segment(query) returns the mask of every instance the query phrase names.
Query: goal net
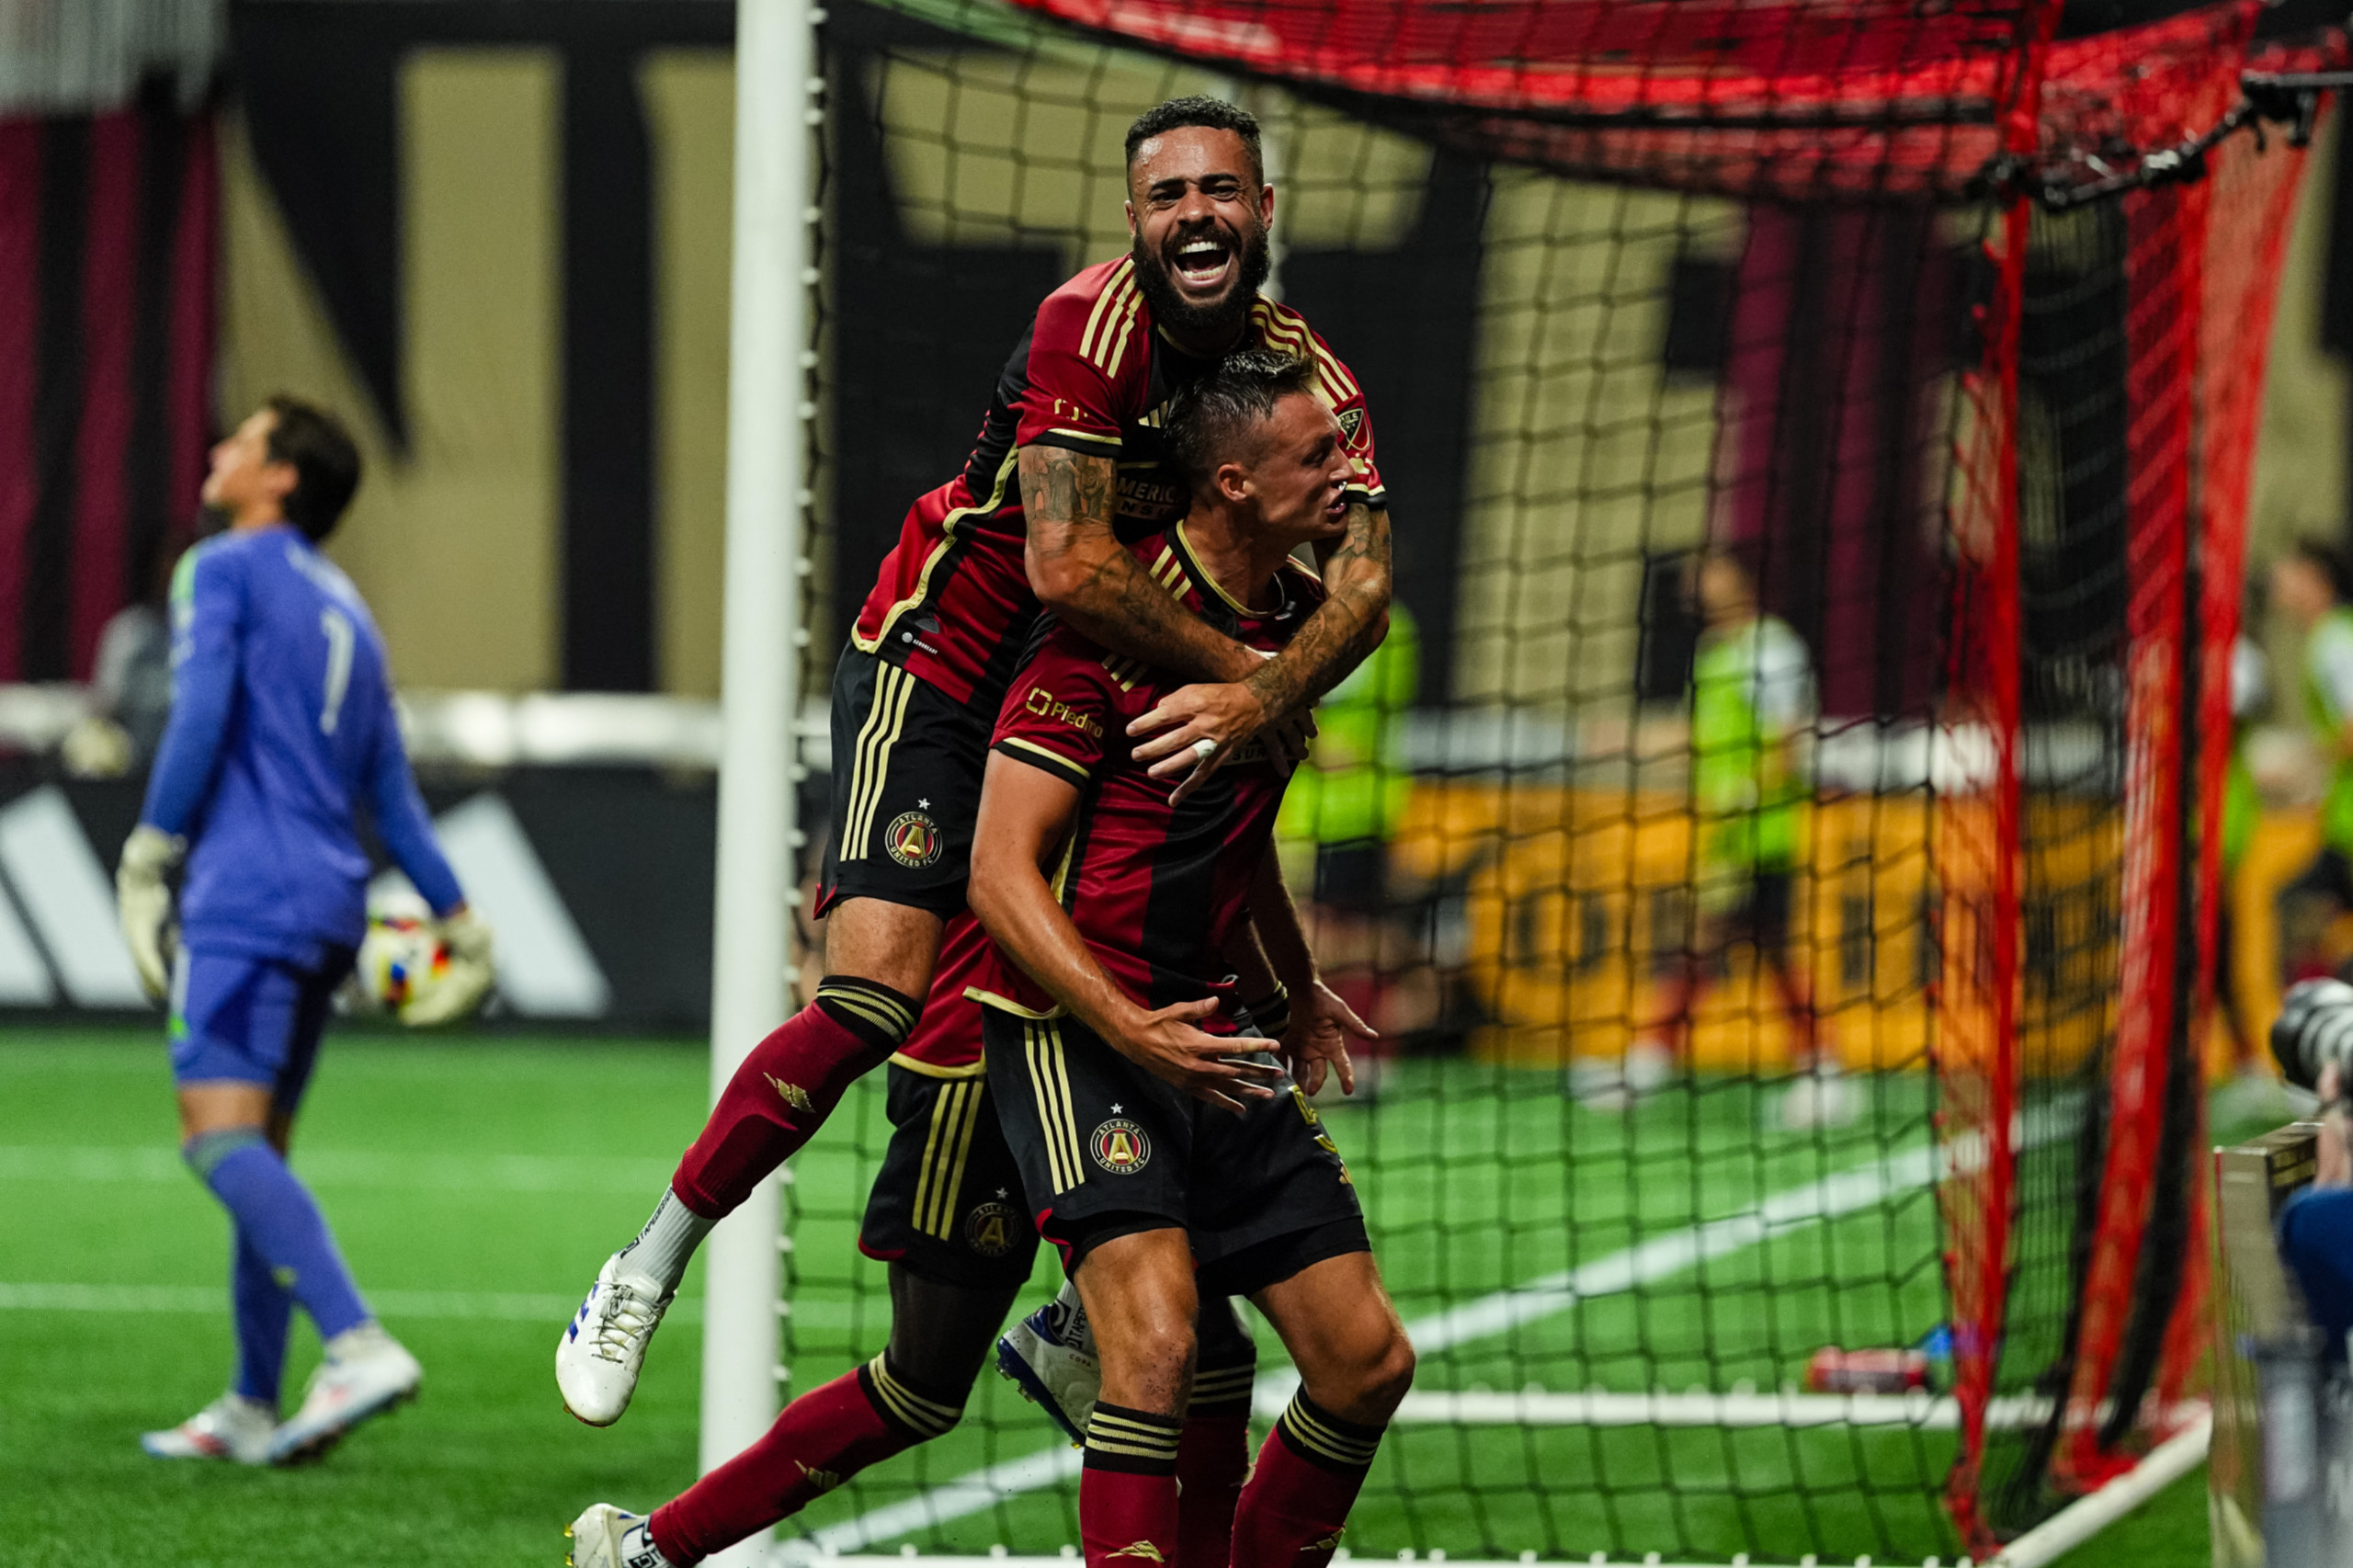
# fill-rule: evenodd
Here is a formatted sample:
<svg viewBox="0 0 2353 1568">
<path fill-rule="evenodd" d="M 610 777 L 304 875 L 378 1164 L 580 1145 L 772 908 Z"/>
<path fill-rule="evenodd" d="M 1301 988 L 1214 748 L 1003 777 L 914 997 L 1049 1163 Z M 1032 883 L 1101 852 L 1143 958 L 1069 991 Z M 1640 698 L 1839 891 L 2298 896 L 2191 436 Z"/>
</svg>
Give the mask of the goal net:
<svg viewBox="0 0 2353 1568">
<path fill-rule="evenodd" d="M 1073 271 L 1126 250 L 1121 134 L 1143 108 L 1183 92 L 1230 97 L 1261 117 L 1278 202 L 1272 290 L 1306 314 L 1367 391 L 1392 506 L 1398 612 L 1385 649 L 1326 701 L 1318 753 L 1286 804 L 1283 852 L 1332 983 L 1383 1031 L 1361 1103 L 1322 1097 L 1421 1367 L 1350 1525 L 1357 1555 L 1778 1561 L 1984 1557 L 2197 1419 L 2207 1310 L 2196 1040 L 2211 1000 L 2219 801 L 2248 483 L 2272 293 L 2302 155 L 2288 122 L 2255 129 L 2241 75 L 2324 63 L 2334 40 L 2261 40 L 2253 6 L 2211 6 L 2127 32 L 2066 39 L 2042 0 L 841 0 L 824 15 L 816 648 L 839 640 L 911 498 L 955 472 L 996 373 L 1041 299 Z M 1074 1546 L 1077 1455 L 1006 1383 L 986 1377 L 955 1433 L 851 1481 L 787 1526 L 789 1553 L 1058 1553 Z M 879 1077 L 861 1085 L 793 1166 L 786 1192 L 785 1395 L 878 1352 L 891 1323 L 883 1267 L 856 1251 L 857 1225 L 889 1131 Z M 1282 1346 L 1261 1324 L 1260 1417 L 1289 1398 Z M 2257 106 L 2292 121 L 2296 93 L 2275 87 Z"/>
</svg>

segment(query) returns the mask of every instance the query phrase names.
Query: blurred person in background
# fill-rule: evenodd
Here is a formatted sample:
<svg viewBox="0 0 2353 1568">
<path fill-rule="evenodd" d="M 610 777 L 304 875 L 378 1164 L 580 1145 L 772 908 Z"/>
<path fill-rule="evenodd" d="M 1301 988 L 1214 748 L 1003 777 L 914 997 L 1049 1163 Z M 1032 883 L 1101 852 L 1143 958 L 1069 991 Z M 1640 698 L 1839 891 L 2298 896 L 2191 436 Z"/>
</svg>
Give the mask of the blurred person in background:
<svg viewBox="0 0 2353 1568">
<path fill-rule="evenodd" d="M 61 743 L 61 754 L 68 772 L 77 778 L 117 778 L 148 765 L 155 755 L 169 714 L 171 700 L 170 635 L 166 607 L 173 562 L 160 551 L 148 594 L 110 616 L 102 630 L 86 698 L 87 712 Z"/>
<path fill-rule="evenodd" d="M 226 525 L 179 560 L 171 585 L 173 705 L 140 818 L 122 850 L 117 882 L 123 932 L 148 993 L 169 1003 L 166 1027 L 186 1161 L 233 1219 L 231 1297 L 238 1355 L 230 1390 L 177 1427 L 146 1434 L 142 1446 L 157 1458 L 289 1463 L 317 1456 L 356 1425 L 416 1394 L 422 1369 L 368 1309 L 313 1197 L 285 1164 L 293 1123 L 315 1057 L 330 1000 L 365 933 L 369 864 L 353 817 L 363 803 L 393 859 L 431 906 L 450 963 L 427 1006 L 404 1009 L 404 1022 L 435 1022 L 468 1012 L 490 984 L 490 931 L 472 916 L 436 840 L 404 752 L 381 640 L 356 588 L 321 551 L 359 483 L 358 451 L 330 414 L 281 395 L 213 448 L 202 500 Z M 325 1354 L 295 1415 L 278 1422 L 280 1385 L 291 1311 L 298 1301 L 313 1321 Z"/>
<path fill-rule="evenodd" d="M 1796 1079 L 1783 1095 L 1779 1117 L 1792 1130 L 1851 1121 L 1857 1111 L 1855 1089 L 1839 1076 L 1836 1055 L 1822 1040 L 1802 955 L 1791 955 L 1790 925 L 1811 792 L 1808 743 L 1816 711 L 1813 676 L 1805 643 L 1787 623 L 1761 609 L 1753 567 L 1731 548 L 1713 545 L 1694 559 L 1689 585 L 1703 623 L 1693 668 L 1690 745 L 1694 812 L 1693 940 L 1667 958 L 1665 982 L 1655 1007 L 1616 1071 L 1586 1072 L 1582 1097 L 1593 1109 L 1614 1110 L 1663 1085 L 1690 1051 L 1692 1015 L 1709 972 L 1734 946 L 1745 944 L 1778 994 L 1790 1033 Z"/>
<path fill-rule="evenodd" d="M 2270 568 L 2270 602 L 2305 635 L 2303 694 L 2306 715 L 2330 767 L 2321 811 L 2321 849 L 2312 863 L 2280 892 L 2278 901 L 2282 976 L 2286 983 L 2327 975 L 2335 966 L 2328 940 L 2330 925 L 2353 906 L 2353 572 L 2336 547 L 2305 538 Z"/>
<path fill-rule="evenodd" d="M 2251 1028 L 2243 1005 L 2242 985 L 2247 979 L 2239 961 L 2235 912 L 2237 886 L 2261 813 L 2261 799 L 2246 755 L 2248 733 L 2270 699 L 2269 665 L 2257 641 L 2242 631 L 2233 648 L 2230 679 L 2234 733 L 2222 806 L 2222 880 L 2217 906 L 2217 965 L 2216 999 L 2231 1048 L 2231 1078 L 2218 1092 L 2215 1117 L 2231 1121 L 2287 1115 L 2290 1108 L 2260 1035 Z"/>
<path fill-rule="evenodd" d="M 1317 737 L 1305 764 L 1295 771 L 1276 824 L 1277 840 L 1294 884 L 1313 890 L 1299 913 L 1329 985 L 1387 1038 L 1427 1023 L 1437 1011 L 1437 977 L 1425 959 L 1407 950 L 1409 938 L 1391 921 L 1390 854 L 1414 784 L 1402 755 L 1405 717 L 1417 697 L 1420 658 L 1417 624 L 1402 599 L 1393 599 L 1386 640 L 1316 706 Z M 1358 1061 L 1359 1103 L 1377 1090 L 1381 1055 L 1366 1052 Z"/>
</svg>

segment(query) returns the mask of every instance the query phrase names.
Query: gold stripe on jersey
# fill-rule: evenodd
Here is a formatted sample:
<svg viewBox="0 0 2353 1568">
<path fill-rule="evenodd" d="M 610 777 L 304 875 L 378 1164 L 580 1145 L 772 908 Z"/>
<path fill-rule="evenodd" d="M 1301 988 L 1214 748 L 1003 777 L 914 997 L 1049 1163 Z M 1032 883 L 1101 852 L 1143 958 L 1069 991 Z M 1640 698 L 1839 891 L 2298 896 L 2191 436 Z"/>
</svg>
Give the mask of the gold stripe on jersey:
<svg viewBox="0 0 2353 1568">
<path fill-rule="evenodd" d="M 1180 552 L 1180 567 L 1183 574 L 1199 586 L 1215 595 L 1238 614 L 1246 615 L 1259 614 L 1236 598 L 1202 566 L 1180 520 L 1172 530 Z"/>
<path fill-rule="evenodd" d="M 1077 1187 L 1085 1178 L 1060 1031 L 1050 1022 L 1025 1023 L 1024 1034 L 1027 1062 L 1044 1131 L 1049 1175 L 1055 1196 Z"/>
<path fill-rule="evenodd" d="M 1148 671 L 1142 661 L 1114 654 L 1106 657 L 1101 665 L 1122 691 L 1131 691 Z"/>
<path fill-rule="evenodd" d="M 1120 436 L 1064 427 L 1052 427 L 1047 433 L 1057 437 L 1100 445 L 1116 451 L 1123 447 L 1122 439 Z"/>
<path fill-rule="evenodd" d="M 870 852 L 871 829 L 887 778 L 890 749 L 900 740 L 915 680 L 902 668 L 886 663 L 880 666 L 874 713 L 862 730 L 852 769 L 851 802 L 845 839 L 844 860 L 865 859 Z"/>
<path fill-rule="evenodd" d="M 961 1407 L 946 1405 L 916 1394 L 891 1374 L 886 1364 L 887 1352 L 866 1364 L 871 1388 L 890 1415 L 909 1429 L 927 1437 L 944 1434 L 961 1421 Z"/>
<path fill-rule="evenodd" d="M 1262 337 L 1270 344 L 1314 362 L 1328 400 L 1336 406 L 1358 395 L 1359 389 L 1343 365 L 1315 336 L 1302 315 L 1279 303 L 1262 299 L 1253 305 L 1252 317 L 1259 324 Z"/>
<path fill-rule="evenodd" d="M 1064 838 L 1062 856 L 1050 883 L 1050 891 L 1058 903 L 1066 903 L 1066 896 L 1074 861 L 1077 834 L 1074 831 Z M 1056 1014 L 1048 1016 L 1058 1016 L 1061 1010 L 1057 1008 Z"/>
<path fill-rule="evenodd" d="M 962 1066 L 949 1067 L 917 1060 L 903 1051 L 892 1054 L 888 1060 L 890 1065 L 927 1077 L 944 1080 L 957 1080 L 975 1078 L 985 1075 L 985 1061 L 978 1061 Z"/>
<path fill-rule="evenodd" d="M 1058 1006 L 1043 1011 L 1029 1007 L 993 991 L 976 985 L 967 987 L 963 993 L 964 998 L 1015 1017 L 1030 1020 L 1040 1020 L 1062 1017 L 1065 1009 Z"/>
<path fill-rule="evenodd" d="M 914 1200 L 914 1224 L 918 1231 L 945 1240 L 951 1239 L 955 1211 L 955 1199 L 962 1182 L 985 1089 L 983 1081 L 968 1079 L 946 1084 L 935 1098 L 931 1123 Z"/>
<path fill-rule="evenodd" d="M 1079 355 L 1091 359 L 1097 329 L 1104 320 L 1106 311 L 1131 283 L 1133 267 L 1132 257 L 1121 259 L 1109 275 L 1091 311 L 1079 345 Z"/>
<path fill-rule="evenodd" d="M 1017 474 L 1018 448 L 1009 448 L 994 479 L 989 497 L 974 506 L 951 509 L 942 519 L 940 539 L 926 560 L 913 592 L 892 605 L 883 614 L 871 639 L 859 635 L 854 618 L 851 631 L 852 644 L 864 653 L 875 653 L 884 645 L 898 617 L 928 599 L 931 574 L 957 540 L 961 523 L 969 517 L 993 515 L 1004 506 L 1008 483 Z"/>
<path fill-rule="evenodd" d="M 1112 340 L 1108 360 L 1103 367 L 1108 377 L 1116 378 L 1133 334 L 1134 324 L 1142 301 L 1142 293 L 1131 285 L 1132 296 L 1117 325 L 1116 335 Z"/>
<path fill-rule="evenodd" d="M 1151 578 L 1174 597 L 1181 598 L 1184 592 L 1186 575 L 1184 563 L 1173 547 L 1164 544 L 1161 554 L 1156 558 L 1149 573 Z"/>
<path fill-rule="evenodd" d="M 1084 784 L 1089 777 L 1089 770 L 1079 763 L 1038 744 L 1018 736 L 1007 736 L 996 743 L 999 748 L 1013 747 L 1044 760 L 1048 766 L 1045 770 L 1054 772 L 1059 776 Z"/>
</svg>

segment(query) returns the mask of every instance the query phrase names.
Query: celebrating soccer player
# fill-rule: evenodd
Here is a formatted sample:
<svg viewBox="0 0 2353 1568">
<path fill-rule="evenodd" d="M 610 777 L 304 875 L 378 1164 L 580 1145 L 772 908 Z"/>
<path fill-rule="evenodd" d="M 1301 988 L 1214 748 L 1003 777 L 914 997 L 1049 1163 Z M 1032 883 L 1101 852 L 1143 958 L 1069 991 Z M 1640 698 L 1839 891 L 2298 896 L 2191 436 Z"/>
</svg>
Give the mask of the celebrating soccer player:
<svg viewBox="0 0 2353 1568">
<path fill-rule="evenodd" d="M 279 396 L 214 448 L 202 499 L 228 526 L 181 560 L 171 587 L 173 704 L 140 821 L 123 848 L 117 881 L 124 935 L 150 994 L 169 1000 L 168 1030 L 186 1161 L 228 1210 L 234 1226 L 232 1296 L 238 1356 L 232 1389 L 178 1427 L 146 1435 L 142 1445 L 155 1456 L 286 1463 L 317 1456 L 354 1426 L 415 1394 L 421 1368 L 368 1310 L 314 1199 L 284 1160 L 329 1003 L 364 934 L 368 858 L 355 836 L 354 810 L 364 801 L 384 845 L 432 908 L 452 962 L 432 995 L 403 1010 L 405 1022 L 438 1022 L 468 1012 L 490 984 L 490 931 L 472 915 L 436 841 L 405 758 L 381 639 L 356 588 L 318 549 L 335 527 L 360 478 L 357 449 L 332 415 Z M 298 1301 L 314 1323 L 326 1354 L 296 1415 L 278 1424 L 279 1386 L 291 1310 Z M 171 878 L 186 866 L 176 913 Z"/>
<path fill-rule="evenodd" d="M 964 472 L 914 504 L 836 669 L 833 691 L 834 819 L 819 897 L 829 971 L 807 1007 L 751 1050 L 637 1239 L 608 1259 L 557 1349 L 557 1380 L 567 1407 L 585 1423 L 608 1425 L 627 1409 L 648 1345 L 701 1236 L 813 1134 L 854 1080 L 903 1049 L 925 1009 L 946 922 L 963 908 L 990 723 L 1041 609 L 1126 658 L 1190 679 L 1136 719 L 1139 760 L 1181 799 L 1256 744 L 1296 751 L 1298 716 L 1381 641 L 1390 593 L 1388 523 L 1370 419 L 1358 384 L 1298 313 L 1261 296 L 1275 191 L 1264 182 L 1256 121 L 1230 104 L 1198 97 L 1161 104 L 1133 123 L 1126 139 L 1131 253 L 1081 272 L 1049 297 L 1007 363 Z M 1334 415 L 1340 508 L 1315 544 L 1326 597 L 1270 658 L 1211 626 L 1156 583 L 1123 544 L 1168 527 L 1183 515 L 1189 486 L 1168 464 L 1159 415 L 1174 393 L 1247 347 L 1294 354 L 1309 366 L 1314 398 Z M 1203 1076 L 1238 1076 L 1206 1043 L 1195 1047 Z"/>
<path fill-rule="evenodd" d="M 997 722 L 974 848 L 972 905 L 995 944 L 995 983 L 983 995 L 988 1074 L 1040 1232 L 1057 1245 L 1084 1301 L 1102 1362 L 1102 1389 L 1086 1430 L 1079 1517 L 1086 1562 L 1180 1560 L 1179 1463 L 1195 1383 L 1194 1324 L 1200 1294 L 1244 1293 L 1266 1313 L 1294 1357 L 1303 1385 L 1263 1447 L 1231 1524 L 1234 1564 L 1319 1564 L 1329 1559 L 1386 1424 L 1411 1381 L 1414 1355 L 1381 1285 L 1347 1170 L 1302 1091 L 1232 1020 L 1228 974 L 1267 965 L 1303 1005 L 1279 1047 L 1312 1092 L 1327 1060 L 1347 1074 L 1340 1024 L 1355 1020 L 1317 982 L 1271 846 L 1284 779 L 1263 747 L 1252 746 L 1186 801 L 1171 804 L 1129 733 L 1132 721 L 1162 701 L 1173 679 L 1059 625 L 1014 680 Z M 1167 418 L 1168 441 L 1190 483 L 1191 510 L 1147 555 L 1162 589 L 1256 650 L 1276 651 L 1309 619 L 1321 587 L 1289 554 L 1344 528 L 1349 470 L 1342 426 L 1313 393 L 1314 363 L 1245 351 L 1177 392 Z"/>
</svg>

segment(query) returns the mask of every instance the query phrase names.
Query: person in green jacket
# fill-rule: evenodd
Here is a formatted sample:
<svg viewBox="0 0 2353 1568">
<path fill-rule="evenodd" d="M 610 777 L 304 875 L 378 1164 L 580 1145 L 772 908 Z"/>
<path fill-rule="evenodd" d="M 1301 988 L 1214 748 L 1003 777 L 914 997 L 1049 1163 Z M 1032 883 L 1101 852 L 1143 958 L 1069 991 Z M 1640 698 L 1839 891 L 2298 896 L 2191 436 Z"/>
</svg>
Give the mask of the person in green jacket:
<svg viewBox="0 0 2353 1568">
<path fill-rule="evenodd" d="M 2313 861 L 2280 892 L 2278 903 L 2284 983 L 2329 975 L 2334 970 L 2325 948 L 2328 927 L 2339 915 L 2353 907 L 2353 572 L 2336 547 L 2307 538 L 2274 564 L 2269 576 L 2272 603 L 2305 633 L 2303 695 L 2306 713 L 2331 767 L 2321 812 L 2322 849 Z"/>
<path fill-rule="evenodd" d="M 1857 1114 L 1855 1086 L 1839 1079 L 1835 1055 L 1822 1047 L 1804 958 L 1790 951 L 1796 875 L 1806 853 L 1807 819 L 1813 797 L 1808 749 L 1816 711 L 1814 679 L 1806 645 L 1791 627 L 1761 608 L 1753 574 L 1734 551 L 1721 546 L 1703 550 L 1692 565 L 1691 585 L 1704 625 L 1694 662 L 1691 703 L 1691 784 L 1695 831 L 1693 943 L 1670 957 L 1657 1008 L 1629 1050 L 1617 1083 L 1601 1082 L 1586 1102 L 1608 1110 L 1664 1084 L 1687 1044 L 1691 1011 L 1711 964 L 1729 947 L 1746 942 L 1775 986 L 1790 1029 L 1798 1075 L 1781 1100 L 1781 1120 L 1792 1129 L 1845 1123 Z"/>
</svg>

